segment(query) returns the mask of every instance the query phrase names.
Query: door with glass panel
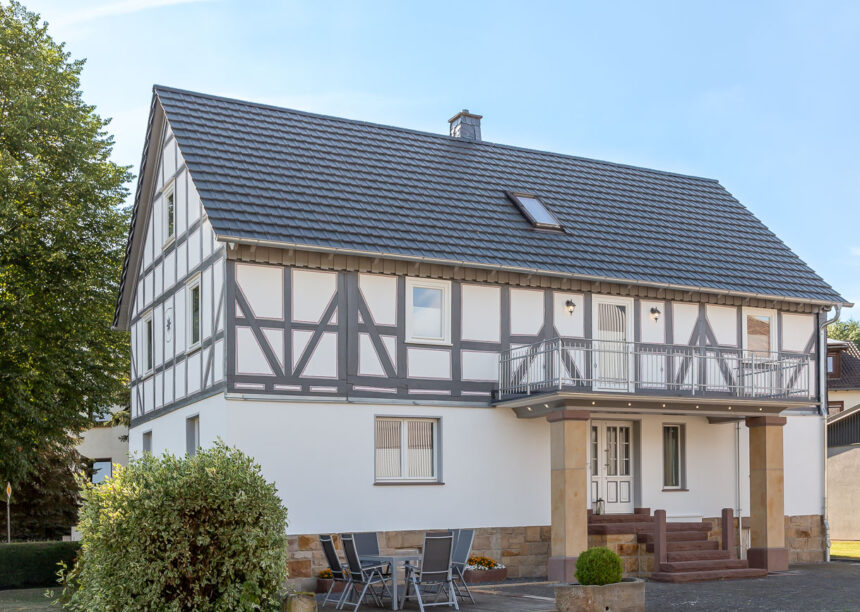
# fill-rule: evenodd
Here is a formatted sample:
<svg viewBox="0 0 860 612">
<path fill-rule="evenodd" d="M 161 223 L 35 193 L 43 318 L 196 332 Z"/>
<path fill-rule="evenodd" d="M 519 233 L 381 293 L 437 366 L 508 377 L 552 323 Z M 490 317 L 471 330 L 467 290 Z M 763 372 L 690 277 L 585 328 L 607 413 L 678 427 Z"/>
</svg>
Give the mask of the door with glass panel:
<svg viewBox="0 0 860 612">
<path fill-rule="evenodd" d="M 633 301 L 623 298 L 610 298 L 594 296 L 593 301 L 592 317 L 593 341 L 592 364 L 595 390 L 634 391 L 632 336 Z"/>
<path fill-rule="evenodd" d="M 634 509 L 633 488 L 633 454 L 632 421 L 592 421 L 590 458 L 591 476 L 591 496 L 592 508 L 595 501 L 602 500 L 605 513 L 632 513 Z"/>
</svg>

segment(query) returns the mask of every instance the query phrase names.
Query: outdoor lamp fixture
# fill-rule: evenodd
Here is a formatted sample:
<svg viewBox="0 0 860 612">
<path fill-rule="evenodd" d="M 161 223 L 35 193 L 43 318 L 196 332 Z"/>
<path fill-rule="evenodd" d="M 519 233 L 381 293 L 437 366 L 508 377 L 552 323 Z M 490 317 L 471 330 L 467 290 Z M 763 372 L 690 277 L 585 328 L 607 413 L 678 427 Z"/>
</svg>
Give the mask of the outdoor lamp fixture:
<svg viewBox="0 0 860 612">
<path fill-rule="evenodd" d="M 573 300 L 569 299 L 565 302 L 565 310 L 566 308 L 568 315 L 572 315 L 575 309 L 575 304 Z"/>
<path fill-rule="evenodd" d="M 652 307 L 650 310 L 650 316 L 653 321 L 657 322 L 660 318 L 661 312 L 658 307 Z"/>
</svg>

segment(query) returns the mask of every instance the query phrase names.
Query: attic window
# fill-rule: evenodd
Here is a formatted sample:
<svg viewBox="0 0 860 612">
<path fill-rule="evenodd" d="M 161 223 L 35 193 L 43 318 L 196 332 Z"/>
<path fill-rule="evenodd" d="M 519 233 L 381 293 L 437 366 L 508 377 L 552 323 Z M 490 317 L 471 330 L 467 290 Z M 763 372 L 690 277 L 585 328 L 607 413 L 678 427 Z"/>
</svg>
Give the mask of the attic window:
<svg viewBox="0 0 860 612">
<path fill-rule="evenodd" d="M 553 213 L 549 211 L 546 207 L 535 195 L 527 193 L 509 192 L 508 194 L 512 201 L 516 204 L 520 211 L 536 228 L 547 229 L 561 229 L 560 223 Z"/>
</svg>

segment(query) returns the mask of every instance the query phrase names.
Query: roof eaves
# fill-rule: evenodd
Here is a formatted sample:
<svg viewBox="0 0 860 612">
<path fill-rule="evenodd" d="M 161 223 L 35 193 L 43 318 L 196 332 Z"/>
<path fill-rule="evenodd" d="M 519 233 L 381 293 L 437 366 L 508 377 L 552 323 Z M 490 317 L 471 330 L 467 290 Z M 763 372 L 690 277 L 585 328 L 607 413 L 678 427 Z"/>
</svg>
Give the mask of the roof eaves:
<svg viewBox="0 0 860 612">
<path fill-rule="evenodd" d="M 417 255 L 390 253 L 379 251 L 352 249 L 267 240 L 236 236 L 220 235 L 216 235 L 217 239 L 224 242 L 326 253 L 384 258 L 397 260 L 495 270 L 537 275 L 552 276 L 582 280 L 644 286 L 657 288 L 692 292 L 707 293 L 773 301 L 809 304 L 827 307 L 853 307 L 850 303 L 799 297 L 771 295 L 716 288 L 679 285 L 654 281 L 580 274 L 572 274 L 537 268 L 509 266 L 453 259 L 435 258 Z"/>
</svg>

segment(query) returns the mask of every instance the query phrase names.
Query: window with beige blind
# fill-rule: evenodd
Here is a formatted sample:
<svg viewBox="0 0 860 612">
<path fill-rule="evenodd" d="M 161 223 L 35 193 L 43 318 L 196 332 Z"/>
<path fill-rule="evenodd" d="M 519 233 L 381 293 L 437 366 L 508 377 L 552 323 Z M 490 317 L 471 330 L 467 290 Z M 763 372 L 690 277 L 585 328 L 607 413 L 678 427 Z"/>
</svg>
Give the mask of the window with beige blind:
<svg viewBox="0 0 860 612">
<path fill-rule="evenodd" d="M 438 482 L 438 419 L 422 418 L 409 418 L 377 417 L 375 437 L 375 477 L 377 482 Z"/>
</svg>

